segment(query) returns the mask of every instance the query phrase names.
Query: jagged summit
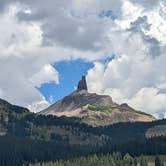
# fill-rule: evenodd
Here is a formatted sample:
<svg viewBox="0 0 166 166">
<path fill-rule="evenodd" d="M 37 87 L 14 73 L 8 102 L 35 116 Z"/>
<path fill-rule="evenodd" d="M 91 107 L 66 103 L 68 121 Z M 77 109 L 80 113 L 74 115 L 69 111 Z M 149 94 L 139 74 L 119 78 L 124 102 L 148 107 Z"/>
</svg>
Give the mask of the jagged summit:
<svg viewBox="0 0 166 166">
<path fill-rule="evenodd" d="M 81 80 L 79 82 L 77 87 L 77 91 L 85 90 L 88 91 L 88 89 L 86 81 L 86 77 L 83 75 Z"/>
<path fill-rule="evenodd" d="M 83 122 L 93 126 L 100 126 L 109 125 L 115 123 L 123 122 L 148 121 L 153 121 L 154 119 L 153 117 L 144 113 L 135 110 L 126 104 L 119 105 L 114 102 L 113 102 L 111 97 L 107 95 L 99 95 L 95 93 L 89 93 L 86 81 L 86 77 L 82 76 L 81 82 L 80 80 L 77 87 L 77 90 L 65 97 L 61 100 L 52 105 L 46 109 L 40 112 L 39 114 L 48 115 L 63 116 L 72 117 L 76 117 L 80 118 Z"/>
<path fill-rule="evenodd" d="M 109 105 L 113 104 L 112 98 L 110 96 L 106 95 L 99 95 L 95 93 L 89 93 L 86 81 L 86 77 L 84 76 L 82 76 L 82 78 L 79 82 L 77 88 L 77 90 L 73 92 L 67 96 L 66 96 L 61 100 L 54 104 L 40 113 L 45 114 L 56 114 L 57 112 L 61 112 L 72 111 L 87 105 L 89 104 L 92 105 L 100 105 L 104 106 L 105 105 Z"/>
</svg>

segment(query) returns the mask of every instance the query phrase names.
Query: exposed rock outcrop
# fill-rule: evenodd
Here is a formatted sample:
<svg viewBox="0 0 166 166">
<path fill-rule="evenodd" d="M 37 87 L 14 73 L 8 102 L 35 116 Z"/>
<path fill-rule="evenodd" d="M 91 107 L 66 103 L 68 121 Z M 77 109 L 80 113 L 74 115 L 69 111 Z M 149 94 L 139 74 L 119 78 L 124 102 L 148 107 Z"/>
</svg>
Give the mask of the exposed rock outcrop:
<svg viewBox="0 0 166 166">
<path fill-rule="evenodd" d="M 94 93 L 88 93 L 87 91 L 83 90 L 82 91 L 78 91 L 74 92 L 71 94 L 65 97 L 61 100 L 51 106 L 45 110 L 40 113 L 47 115 L 50 114 L 56 115 L 56 113 L 61 112 L 69 112 L 77 109 L 87 105 L 103 105 L 101 106 L 112 105 L 113 103 L 112 98 L 110 96 L 104 95 L 98 95 Z"/>
<path fill-rule="evenodd" d="M 77 91 L 85 90 L 88 91 L 88 89 L 86 81 L 86 77 L 84 76 L 82 76 L 82 78 L 79 82 L 77 87 Z"/>
<path fill-rule="evenodd" d="M 61 100 L 39 113 L 39 114 L 48 115 L 63 116 L 72 117 L 76 117 L 80 118 L 83 122 L 93 126 L 101 126 L 108 125 L 121 122 L 133 122 L 137 121 L 142 122 L 147 122 L 155 120 L 156 119 L 152 116 L 142 112 L 138 111 L 135 110 L 126 104 L 119 105 L 113 102 L 111 97 L 107 95 L 99 95 L 95 93 L 90 93 L 89 94 L 85 76 L 83 76 L 81 81 L 78 83 L 78 87 L 76 91 L 65 97 Z"/>
</svg>

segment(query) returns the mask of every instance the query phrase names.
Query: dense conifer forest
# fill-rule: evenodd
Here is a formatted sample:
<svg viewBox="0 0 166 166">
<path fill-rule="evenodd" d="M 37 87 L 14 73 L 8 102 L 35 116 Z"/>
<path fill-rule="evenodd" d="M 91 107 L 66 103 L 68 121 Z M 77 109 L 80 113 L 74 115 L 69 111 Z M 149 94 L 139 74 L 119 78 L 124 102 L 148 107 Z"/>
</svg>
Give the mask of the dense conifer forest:
<svg viewBox="0 0 166 166">
<path fill-rule="evenodd" d="M 95 156 L 100 156 L 97 160 L 102 160 L 99 163 L 103 160 L 107 160 L 109 154 L 120 152 L 123 157 L 128 153 L 134 158 L 143 155 L 149 155 L 166 154 L 166 142 L 165 131 L 162 127 L 166 125 L 166 120 L 162 120 L 148 123 L 121 123 L 104 127 L 93 127 L 83 123 L 78 118 L 74 118 L 47 116 L 39 115 L 31 113 L 26 109 L 19 107 L 10 105 L 10 104 L 4 101 L 0 106 L 0 156 L 0 166 L 17 166 L 39 163 L 46 163 L 59 161 L 59 165 L 66 164 L 59 160 L 69 160 L 70 158 L 71 165 L 80 160 L 90 160 L 90 158 L 95 158 Z M 108 160 L 112 160 L 111 154 Z M 85 158 L 88 156 L 93 156 L 89 158 Z M 104 157 L 101 157 L 102 153 Z"/>
</svg>

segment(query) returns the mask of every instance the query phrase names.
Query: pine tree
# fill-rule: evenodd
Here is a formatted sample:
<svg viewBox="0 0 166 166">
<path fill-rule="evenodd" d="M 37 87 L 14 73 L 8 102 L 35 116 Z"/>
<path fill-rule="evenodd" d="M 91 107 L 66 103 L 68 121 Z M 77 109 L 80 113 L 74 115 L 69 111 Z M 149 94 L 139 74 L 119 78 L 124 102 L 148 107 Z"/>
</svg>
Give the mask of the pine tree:
<svg viewBox="0 0 166 166">
<path fill-rule="evenodd" d="M 159 157 L 160 156 L 156 156 L 155 161 L 155 166 L 163 166 L 163 163 Z"/>
<path fill-rule="evenodd" d="M 126 166 L 134 166 L 134 161 L 133 157 L 128 154 L 126 154 L 123 159 L 123 165 Z"/>
<path fill-rule="evenodd" d="M 143 155 L 141 155 L 140 160 L 140 166 L 148 166 L 148 162 L 147 161 Z"/>
<path fill-rule="evenodd" d="M 134 166 L 137 166 L 137 160 L 138 159 L 134 158 Z"/>
</svg>

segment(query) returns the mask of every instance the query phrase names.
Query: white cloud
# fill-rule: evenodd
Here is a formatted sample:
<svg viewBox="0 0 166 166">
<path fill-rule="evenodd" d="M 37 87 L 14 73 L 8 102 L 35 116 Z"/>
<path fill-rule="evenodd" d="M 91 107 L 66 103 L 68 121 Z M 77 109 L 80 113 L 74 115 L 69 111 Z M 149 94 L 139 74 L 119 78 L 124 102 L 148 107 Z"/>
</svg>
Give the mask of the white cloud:
<svg viewBox="0 0 166 166">
<path fill-rule="evenodd" d="M 50 103 L 45 100 L 45 98 L 43 98 L 43 100 L 35 102 L 33 102 L 29 105 L 27 105 L 27 108 L 33 112 L 35 112 L 35 113 L 40 111 L 43 110 L 49 106 L 50 106 Z"/>
<path fill-rule="evenodd" d="M 155 59 L 149 58 L 143 60 L 139 59 L 135 60 L 134 57 L 131 57 L 124 55 L 116 58 L 111 61 L 107 64 L 95 64 L 94 68 L 89 70 L 87 78 L 90 92 L 97 92 L 101 94 L 108 94 L 112 96 L 114 101 L 121 103 L 128 103 L 135 108 L 139 110 L 145 111 L 154 115 L 157 117 L 164 117 L 166 105 L 165 101 L 166 97 L 165 84 L 166 80 L 165 73 L 164 67 L 165 69 L 165 59 L 164 55 L 161 55 Z"/>
<path fill-rule="evenodd" d="M 100 63 L 96 62 L 95 64 L 94 62 L 94 68 L 88 71 L 88 80 L 87 84 L 88 82 L 88 87 L 90 87 L 90 89 L 89 90 L 93 92 L 100 93 L 104 92 L 103 91 L 104 86 L 103 85 L 103 81 L 102 79 L 104 75 L 104 65 L 103 65 Z M 101 81 L 96 81 L 96 80 L 100 80 Z"/>
<path fill-rule="evenodd" d="M 19 22 L 15 16 L 16 14 L 19 10 L 19 6 L 17 5 L 13 6 L 11 6 L 5 14 L 2 14 L 0 15 L 1 23 L 2 24 L 0 28 L 1 35 L 0 40 L 0 45 L 2 49 L 1 56 L 3 55 L 10 56 L 11 54 L 19 56 L 23 56 L 21 53 L 21 51 L 32 49 L 37 46 L 41 44 L 41 33 L 39 25 L 34 23 L 28 24 L 24 22 Z"/>
<path fill-rule="evenodd" d="M 44 83 L 47 83 L 54 82 L 58 84 L 59 82 L 59 77 L 58 73 L 50 64 L 46 64 L 40 71 L 32 76 L 30 80 L 34 86 L 39 87 Z"/>
<path fill-rule="evenodd" d="M 122 17 L 116 20 L 116 26 L 110 29 L 109 35 L 110 41 L 111 51 L 117 56 L 107 64 L 102 63 L 95 65 L 93 69 L 88 72 L 88 82 L 91 91 L 96 91 L 100 93 L 110 94 L 114 100 L 120 103 L 126 102 L 135 108 L 152 114 L 160 118 L 165 116 L 166 110 L 166 106 L 165 102 L 166 96 L 165 90 L 166 74 L 165 70 L 166 56 L 165 52 L 166 48 L 165 41 L 166 34 L 165 36 L 166 22 L 163 7 L 160 2 L 159 5 L 153 6 L 153 8 L 145 6 L 141 3 L 132 3 L 128 1 L 125 1 L 122 7 Z M 103 73 L 98 77 L 93 77 L 91 73 L 94 75 L 98 75 L 98 73 Z M 100 85 L 98 89 L 98 84 L 102 82 Z"/>
<path fill-rule="evenodd" d="M 143 53 L 143 57 L 135 57 L 138 55 L 130 55 L 130 48 L 128 48 L 128 55 L 124 55 L 118 56 L 106 64 L 101 63 L 94 66 L 94 68 L 89 70 L 87 78 L 90 91 L 95 92 L 95 91 L 101 94 L 108 94 L 112 96 L 114 101 L 119 103 L 123 103 L 127 102 L 128 103 L 135 108 L 139 110 L 145 111 L 154 115 L 157 117 L 164 117 L 166 105 L 165 100 L 166 99 L 165 86 L 166 79 L 165 66 L 166 58 L 164 53 L 155 58 L 148 56 L 147 58 Z M 133 44 L 132 47 L 133 49 Z M 140 50 L 142 52 L 144 52 Z"/>
<path fill-rule="evenodd" d="M 160 94 L 159 89 L 151 87 L 147 87 L 149 88 L 144 88 L 140 89 L 140 91 L 134 95 L 132 99 L 127 102 L 132 106 L 133 106 L 139 110 L 147 110 L 151 113 L 159 118 L 163 118 L 165 115 L 166 110 L 165 109 L 166 104 L 165 103 L 166 99 L 166 95 L 165 93 L 161 93 Z"/>
<path fill-rule="evenodd" d="M 166 77 L 165 69 L 166 57 L 165 53 L 166 49 L 166 24 L 165 1 L 147 0 L 108 0 L 102 1 L 88 0 L 72 0 L 70 3 L 66 0 L 56 1 L 50 0 L 46 1 L 36 0 L 2 0 L 0 7 L 0 18 L 1 22 L 0 33 L 0 47 L 1 51 L 0 56 L 0 64 L 1 68 L 0 77 L 0 85 L 1 87 L 0 96 L 16 104 L 27 106 L 33 110 L 36 108 L 40 108 L 49 104 L 35 87 L 39 87 L 45 83 L 52 82 L 59 83 L 58 71 L 53 68 L 52 64 L 64 60 L 78 59 L 78 58 L 94 62 L 94 68 L 88 72 L 88 83 L 91 91 L 110 94 L 116 102 L 128 102 L 134 107 L 153 114 L 161 116 L 164 111 L 166 106 L 163 101 L 165 98 L 165 87 Z M 98 60 L 107 57 L 115 57 L 108 63 L 102 63 Z M 149 106 L 151 100 L 154 103 Z M 110 12 L 112 16 L 109 17 Z"/>
<path fill-rule="evenodd" d="M 40 80 L 35 81 L 35 76 L 37 77 L 37 74 L 35 75 L 34 74 L 39 72 L 43 65 L 42 60 L 40 62 L 39 56 L 27 55 L 23 53 L 40 46 L 41 42 L 42 42 L 41 37 L 41 32 L 40 27 L 37 23 L 33 23 L 19 22 L 16 17 L 16 13 L 20 10 L 20 6 L 16 4 L 13 6 L 9 7 L 5 13 L 0 15 L 1 21 L 0 34 L 1 32 L 0 41 L 0 49 L 1 47 L 0 60 L 1 71 L 0 74 L 0 82 L 1 90 L 0 97 L 5 99 L 14 104 L 18 104 L 24 106 L 28 106 L 33 103 L 40 103 L 41 106 L 44 103 L 48 103 L 35 87 L 45 82 L 49 82 L 52 79 L 58 82 L 58 78 L 56 70 L 53 70 L 49 64 L 49 67 L 45 66 L 44 70 L 40 72 L 38 77 Z M 43 71 L 44 76 L 41 76 Z M 33 80 L 34 82 L 28 81 Z M 46 76 L 47 72 L 49 74 Z"/>
<path fill-rule="evenodd" d="M 58 72 L 53 68 L 52 64 L 59 61 L 63 60 L 67 60 L 80 58 L 92 60 L 97 59 L 104 56 L 100 51 L 96 53 L 90 50 L 83 52 L 75 48 L 65 48 L 62 46 L 43 46 L 42 43 L 43 36 L 42 35 L 41 23 L 37 21 L 19 21 L 16 16 L 19 11 L 24 10 L 24 6 L 16 2 L 15 4 L 6 8 L 5 12 L 0 14 L 1 21 L 0 34 L 1 32 L 0 41 L 0 49 L 1 47 L 0 62 L 1 69 L 0 76 L 0 83 L 1 89 L 0 97 L 5 99 L 14 104 L 25 106 L 29 108 L 34 111 L 42 109 L 49 104 L 44 97 L 35 87 L 40 87 L 42 84 L 52 82 L 59 83 L 59 79 Z"/>
</svg>

